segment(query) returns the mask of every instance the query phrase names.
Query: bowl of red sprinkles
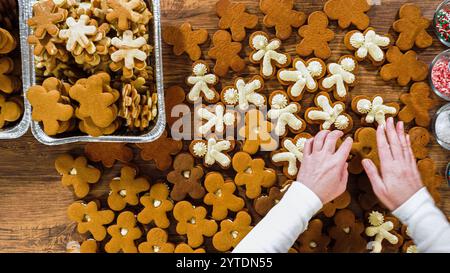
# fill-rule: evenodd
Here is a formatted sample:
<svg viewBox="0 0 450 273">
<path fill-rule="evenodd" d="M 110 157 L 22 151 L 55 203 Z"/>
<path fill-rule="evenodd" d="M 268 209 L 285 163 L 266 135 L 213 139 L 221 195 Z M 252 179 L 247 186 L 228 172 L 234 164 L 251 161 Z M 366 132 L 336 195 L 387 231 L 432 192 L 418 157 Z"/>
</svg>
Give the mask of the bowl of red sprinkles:
<svg viewBox="0 0 450 273">
<path fill-rule="evenodd" d="M 431 64 L 430 73 L 430 83 L 434 92 L 441 98 L 447 101 L 450 101 L 450 49 L 443 52 L 436 56 L 436 57 Z"/>
<path fill-rule="evenodd" d="M 434 28 L 436 35 L 442 43 L 448 47 L 450 47 L 450 0 L 446 0 L 440 4 L 436 10 L 433 21 L 434 23 Z"/>
</svg>

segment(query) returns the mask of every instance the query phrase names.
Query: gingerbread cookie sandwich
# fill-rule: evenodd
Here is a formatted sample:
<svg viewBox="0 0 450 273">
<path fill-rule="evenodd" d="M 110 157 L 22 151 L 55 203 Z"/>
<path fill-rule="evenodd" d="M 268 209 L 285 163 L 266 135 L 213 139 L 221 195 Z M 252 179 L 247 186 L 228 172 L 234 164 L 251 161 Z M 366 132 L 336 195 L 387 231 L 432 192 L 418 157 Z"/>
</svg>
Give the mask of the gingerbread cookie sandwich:
<svg viewBox="0 0 450 273">
<path fill-rule="evenodd" d="M 358 70 L 358 63 L 354 56 L 346 55 L 341 57 L 337 63 L 329 63 L 327 66 L 328 75 L 321 80 L 320 84 L 323 90 L 328 91 L 333 91 L 334 98 L 345 102 L 349 95 L 349 87 L 357 85 L 356 74 Z"/>
<path fill-rule="evenodd" d="M 384 36 L 377 33 L 374 28 L 367 28 L 363 33 L 357 30 L 351 31 L 345 35 L 344 42 L 348 50 L 355 51 L 355 57 L 358 61 L 369 60 L 375 65 L 378 66 L 383 64 L 385 60 L 385 53 L 383 50 L 387 49 L 391 45 L 391 40 L 388 36 Z"/>
<path fill-rule="evenodd" d="M 283 91 L 279 90 L 271 93 L 269 99 L 269 103 L 271 107 L 267 114 L 268 118 L 274 122 L 274 132 L 277 136 L 284 137 L 287 133 L 289 131 L 295 134 L 298 134 L 306 129 L 306 125 L 305 121 L 300 118 L 299 115 L 301 108 L 300 104 L 295 102 L 289 102 L 288 94 Z"/>
<path fill-rule="evenodd" d="M 364 126 L 375 123 L 379 125 L 385 125 L 387 117 L 394 117 L 398 114 L 400 107 L 396 102 L 384 104 L 383 98 L 377 95 L 371 98 L 364 96 L 357 96 L 353 98 L 351 105 L 353 111 L 359 115 L 363 116 L 362 121 L 362 125 Z"/>
<path fill-rule="evenodd" d="M 235 144 L 234 140 L 218 140 L 213 136 L 205 140 L 193 140 L 189 147 L 190 152 L 194 157 L 198 158 L 203 159 L 203 163 L 206 167 L 210 167 L 217 164 L 224 169 L 228 169 L 231 165 L 231 157 L 227 154 L 234 150 Z"/>
</svg>

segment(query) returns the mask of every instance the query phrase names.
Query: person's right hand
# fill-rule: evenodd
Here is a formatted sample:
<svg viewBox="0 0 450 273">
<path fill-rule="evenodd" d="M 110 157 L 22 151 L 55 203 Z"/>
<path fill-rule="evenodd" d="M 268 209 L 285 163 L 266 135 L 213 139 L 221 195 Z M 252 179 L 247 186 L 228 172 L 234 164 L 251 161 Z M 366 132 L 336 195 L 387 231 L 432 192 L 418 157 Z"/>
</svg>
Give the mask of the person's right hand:
<svg viewBox="0 0 450 273">
<path fill-rule="evenodd" d="M 398 122 L 395 127 L 393 118 L 389 118 L 385 126 L 379 126 L 377 130 L 377 143 L 380 160 L 380 175 L 374 163 L 368 159 L 363 159 L 362 164 L 371 182 L 374 192 L 383 204 L 390 210 L 394 210 L 399 207 L 423 187 L 420 174 L 417 167 L 416 160 L 412 151 L 409 135 L 405 135 L 403 122 Z"/>
</svg>

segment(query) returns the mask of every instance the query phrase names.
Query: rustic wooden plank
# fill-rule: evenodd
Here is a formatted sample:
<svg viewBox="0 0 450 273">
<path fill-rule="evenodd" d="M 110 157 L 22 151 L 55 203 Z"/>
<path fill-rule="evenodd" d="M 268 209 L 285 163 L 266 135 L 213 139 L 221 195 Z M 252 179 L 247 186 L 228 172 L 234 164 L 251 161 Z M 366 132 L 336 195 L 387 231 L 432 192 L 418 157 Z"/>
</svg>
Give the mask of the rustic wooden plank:
<svg viewBox="0 0 450 273">
<path fill-rule="evenodd" d="M 66 217 L 66 209 L 75 199 L 71 191 L 61 186 L 59 178 L 53 167 L 54 157 L 65 152 L 70 152 L 76 155 L 82 153 L 83 145 L 78 144 L 50 147 L 39 144 L 30 133 L 18 140 L 0 141 L 0 252 L 64 252 L 66 241 L 81 238 L 75 231 L 75 227 Z M 215 0 L 163 0 L 162 6 L 163 25 L 176 25 L 188 21 L 196 28 L 206 28 L 211 36 L 216 31 L 218 19 L 215 14 Z M 399 93 L 407 90 L 392 83 L 385 83 L 380 79 L 376 70 L 364 66 L 359 73 L 360 84 L 351 93 L 355 95 L 377 93 L 392 101 L 398 100 Z M 166 86 L 177 84 L 184 86 L 185 77 L 190 74 L 191 61 L 185 56 L 176 57 L 171 54 L 171 48 L 165 44 L 164 49 L 165 81 Z M 395 0 L 382 0 L 382 6 L 373 8 L 369 13 L 372 19 L 372 26 L 381 31 L 392 33 L 391 26 L 396 16 L 398 9 L 405 1 Z M 107 193 L 108 181 L 118 174 L 120 165 L 110 170 L 105 170 L 101 182 L 94 186 L 89 199 L 98 198 L 103 199 Z M 444 168 L 449 159 L 450 153 L 442 149 L 433 141 L 430 155 L 436 162 L 440 173 L 443 174 Z M 311 0 L 303 1 L 296 0 L 296 9 L 309 13 L 321 9 L 326 0 Z M 343 54 L 349 53 L 343 46 L 342 40 L 346 31 L 336 30 L 337 38 L 332 42 L 333 56 L 332 60 Z M 420 58 L 429 63 L 440 52 L 445 49 L 436 39 L 433 46 L 420 52 Z M 153 168 L 152 164 L 137 160 L 143 174 L 150 177 L 153 182 L 165 175 Z M 431 18 L 439 0 L 414 1 L 423 8 L 425 16 Z M 442 196 L 442 209 L 450 216 L 450 190 L 446 185 L 441 188 Z M 234 0 L 247 4 L 251 13 L 258 14 L 260 21 L 259 29 L 266 30 L 261 24 L 262 15 L 259 11 L 257 0 Z M 296 44 L 299 40 L 298 35 L 294 35 L 283 43 L 287 52 L 294 54 Z M 269 92 L 282 87 L 275 80 L 267 84 Z M 246 76 L 257 71 L 257 67 L 252 65 L 241 75 Z M 225 85 L 234 81 L 231 74 L 221 81 Z M 201 47 L 205 54 L 210 46 L 209 42 Z M 305 103 L 310 104 L 312 98 L 308 98 Z M 247 45 L 244 54 L 248 54 L 249 50 Z M 138 158 L 136 149 L 134 155 Z M 173 227 L 169 232 L 174 233 Z M 183 239 L 176 237 L 176 241 Z"/>
</svg>

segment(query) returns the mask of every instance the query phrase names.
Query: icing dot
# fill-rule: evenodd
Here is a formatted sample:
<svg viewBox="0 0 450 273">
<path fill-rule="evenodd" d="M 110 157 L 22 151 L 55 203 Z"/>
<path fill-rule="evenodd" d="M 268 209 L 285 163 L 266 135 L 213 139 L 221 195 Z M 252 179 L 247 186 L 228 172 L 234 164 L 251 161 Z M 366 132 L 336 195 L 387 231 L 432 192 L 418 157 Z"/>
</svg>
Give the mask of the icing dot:
<svg viewBox="0 0 450 273">
<path fill-rule="evenodd" d="M 231 235 L 233 239 L 236 239 L 238 237 L 239 233 L 239 232 L 234 230 L 234 231 L 231 232 Z"/>
<path fill-rule="evenodd" d="M 340 63 L 343 69 L 347 71 L 352 71 L 356 68 L 356 64 L 354 60 L 352 58 L 348 57 L 345 57 Z"/>
<path fill-rule="evenodd" d="M 316 77 L 320 76 L 321 75 L 323 71 L 323 67 L 321 63 L 317 61 L 314 61 L 310 63 L 307 68 L 311 75 L 311 76 Z"/>
<path fill-rule="evenodd" d="M 69 173 L 71 175 L 77 175 L 77 170 L 74 168 L 72 168 Z"/>
<path fill-rule="evenodd" d="M 379 226 L 383 224 L 384 222 L 384 215 L 377 211 L 374 211 L 370 213 L 369 218 L 369 223 L 374 226 Z"/>
<path fill-rule="evenodd" d="M 225 103 L 230 104 L 235 104 L 237 103 L 239 99 L 239 95 L 237 90 L 232 88 L 231 89 L 227 89 L 224 94 L 224 99 Z"/>
<path fill-rule="evenodd" d="M 287 97 L 283 94 L 276 94 L 272 99 L 272 107 L 277 109 L 281 109 L 287 107 L 288 103 Z"/>
<path fill-rule="evenodd" d="M 368 100 L 366 99 L 362 99 L 358 101 L 357 106 L 357 110 L 359 113 L 366 114 L 370 112 L 372 107 L 372 103 Z"/>
<path fill-rule="evenodd" d="M 158 246 L 153 246 L 153 251 L 156 253 L 160 251 L 160 247 Z"/>
<path fill-rule="evenodd" d="M 125 197 L 127 193 L 128 192 L 124 189 L 123 189 L 119 191 L 119 195 L 123 197 Z"/>
<path fill-rule="evenodd" d="M 309 243 L 309 246 L 312 248 L 316 248 L 318 246 L 316 242 L 312 241 Z"/>
<path fill-rule="evenodd" d="M 341 115 L 337 117 L 335 122 L 335 126 L 338 130 L 342 130 L 346 129 L 349 125 L 349 120 L 346 116 L 342 115 Z"/>
<path fill-rule="evenodd" d="M 183 177 L 187 178 L 186 179 L 190 178 L 191 172 L 192 171 L 187 170 L 182 172 Z"/>
<path fill-rule="evenodd" d="M 156 209 L 157 208 L 163 203 L 159 200 L 155 199 L 154 201 L 153 199 L 153 205 Z"/>
<path fill-rule="evenodd" d="M 206 65 L 202 63 L 198 63 L 200 64 L 196 64 L 193 69 L 193 73 L 198 76 L 200 76 L 205 75 L 208 71 L 208 69 Z"/>
<path fill-rule="evenodd" d="M 120 232 L 122 236 L 126 236 L 128 234 L 128 230 L 124 228 L 122 228 L 121 227 Z"/>
<path fill-rule="evenodd" d="M 194 155 L 200 157 L 204 157 L 206 155 L 207 151 L 207 147 L 205 143 L 201 142 L 196 142 L 193 147 L 193 151 Z"/>
</svg>

